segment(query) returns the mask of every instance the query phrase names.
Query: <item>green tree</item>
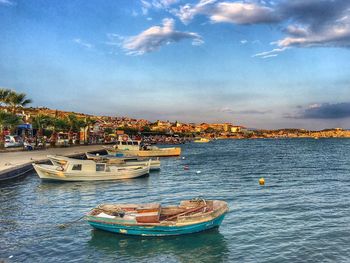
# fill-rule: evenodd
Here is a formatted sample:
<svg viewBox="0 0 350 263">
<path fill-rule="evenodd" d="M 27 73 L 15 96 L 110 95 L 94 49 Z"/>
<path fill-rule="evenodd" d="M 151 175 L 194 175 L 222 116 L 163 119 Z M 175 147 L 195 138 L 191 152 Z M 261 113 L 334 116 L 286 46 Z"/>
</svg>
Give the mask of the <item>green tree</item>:
<svg viewBox="0 0 350 263">
<path fill-rule="evenodd" d="M 38 131 L 38 135 L 41 136 L 43 135 L 43 129 L 44 129 L 48 126 L 52 124 L 52 119 L 50 116 L 41 114 L 38 114 L 38 115 L 32 118 L 32 122 L 33 128 L 37 129 Z"/>
<path fill-rule="evenodd" d="M 17 109 L 23 107 L 24 107 L 28 104 L 32 103 L 32 100 L 27 98 L 27 95 L 24 93 L 18 93 L 14 91 L 10 91 L 8 95 L 7 95 L 5 99 L 5 103 L 10 106 L 11 110 L 12 113 L 16 113 Z"/>
<path fill-rule="evenodd" d="M 73 132 L 79 132 L 80 130 L 80 128 L 85 127 L 86 124 L 84 120 L 80 118 L 80 120 L 75 114 L 71 113 L 73 114 L 69 114 L 66 118 L 67 123 L 69 127 L 69 143 L 72 144 L 73 140 L 72 136 Z M 77 143 L 79 140 L 78 138 Z"/>
<path fill-rule="evenodd" d="M 67 132 L 69 129 L 69 125 L 68 121 L 64 118 L 53 118 L 52 121 L 51 125 L 52 125 L 55 132 L 60 131 Z"/>
<path fill-rule="evenodd" d="M 51 132 L 50 142 L 51 146 L 55 146 L 57 141 L 57 132 L 60 131 L 67 132 L 69 129 L 69 125 L 66 119 L 57 117 L 57 113 L 56 116 L 50 119 L 50 121 L 48 125 L 49 126 L 52 128 L 52 134 Z"/>
<path fill-rule="evenodd" d="M 6 102 L 8 99 L 8 95 L 10 94 L 11 90 L 9 89 L 0 88 L 0 107 L 1 105 L 1 104 L 6 103 Z"/>
<path fill-rule="evenodd" d="M 0 145 L 2 148 L 4 141 L 4 136 L 3 134 L 4 128 L 10 128 L 12 132 L 13 130 L 14 132 L 15 127 L 21 123 L 22 123 L 22 119 L 14 114 L 10 113 L 0 110 Z"/>
<path fill-rule="evenodd" d="M 37 147 L 38 144 L 38 137 L 42 137 L 43 135 L 43 130 L 48 126 L 52 124 L 52 119 L 50 116 L 41 114 L 38 114 L 38 115 L 32 118 L 32 122 L 33 128 L 37 129 L 38 133 L 37 131 L 36 142 L 35 141 Z"/>
<path fill-rule="evenodd" d="M 151 132 L 151 128 L 149 126 L 146 126 L 142 127 L 142 132 Z"/>
<path fill-rule="evenodd" d="M 121 127 L 117 129 L 122 130 L 125 132 L 125 133 L 130 135 L 134 134 L 138 134 L 139 130 L 135 128 L 127 127 L 123 126 L 125 127 Z"/>
<path fill-rule="evenodd" d="M 88 116 L 87 118 L 86 116 L 84 120 L 83 118 L 83 123 L 82 128 L 85 128 L 86 132 L 86 135 L 84 137 L 84 143 L 85 145 L 88 141 L 89 142 L 90 131 L 90 127 L 96 123 L 96 120 L 92 119 Z"/>
<path fill-rule="evenodd" d="M 206 133 L 216 133 L 216 130 L 210 127 L 209 127 L 203 131 Z"/>
<path fill-rule="evenodd" d="M 114 130 L 112 128 L 108 127 L 104 129 L 104 134 L 108 135 L 114 133 Z"/>
</svg>

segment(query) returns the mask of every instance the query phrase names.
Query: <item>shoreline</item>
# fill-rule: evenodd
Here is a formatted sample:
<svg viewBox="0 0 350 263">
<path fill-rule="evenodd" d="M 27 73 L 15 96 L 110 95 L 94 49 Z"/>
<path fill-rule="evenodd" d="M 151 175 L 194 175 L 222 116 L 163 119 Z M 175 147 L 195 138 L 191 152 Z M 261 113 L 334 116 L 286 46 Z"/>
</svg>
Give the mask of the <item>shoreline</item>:
<svg viewBox="0 0 350 263">
<path fill-rule="evenodd" d="M 34 151 L 22 151 L 4 152 L 0 153 L 0 182 L 9 180 L 17 178 L 33 170 L 32 163 L 37 162 L 44 162 L 48 160 L 46 155 L 53 155 L 76 156 L 82 155 L 86 152 L 91 152 L 102 151 L 103 149 L 102 145 L 83 145 L 81 146 L 76 146 L 64 148 L 50 148 L 46 150 Z"/>
<path fill-rule="evenodd" d="M 215 139 L 220 140 L 237 140 L 248 139 L 246 140 L 255 139 L 269 139 L 273 140 L 286 139 L 350 139 L 350 136 L 320 136 L 322 137 L 314 136 L 265 136 L 267 137 L 261 136 L 255 136 L 247 137 L 241 136 L 238 136 L 234 137 L 218 137 Z"/>
</svg>

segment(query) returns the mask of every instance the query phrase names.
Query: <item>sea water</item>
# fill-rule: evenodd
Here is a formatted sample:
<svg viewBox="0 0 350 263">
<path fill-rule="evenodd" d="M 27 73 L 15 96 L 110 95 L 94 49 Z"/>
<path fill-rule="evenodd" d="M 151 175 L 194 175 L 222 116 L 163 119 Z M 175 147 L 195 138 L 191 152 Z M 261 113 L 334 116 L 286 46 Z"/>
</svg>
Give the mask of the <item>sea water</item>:
<svg viewBox="0 0 350 263">
<path fill-rule="evenodd" d="M 130 180 L 102 182 L 42 182 L 34 172 L 21 179 L 0 185 L 0 261 L 11 262 L 350 262 L 350 139 L 259 139 L 254 140 L 219 140 L 204 144 L 193 143 L 182 145 L 182 158 L 163 158 L 160 172 L 152 172 L 149 177 Z M 92 229 L 83 219 L 63 229 L 58 226 L 78 219 L 92 208 L 101 203 L 129 203 L 158 202 L 169 204 L 197 197 L 226 200 L 230 210 L 219 229 L 189 235 L 157 238 L 120 235 Z M 259 178 L 265 178 L 265 186 L 259 185 Z"/>
</svg>

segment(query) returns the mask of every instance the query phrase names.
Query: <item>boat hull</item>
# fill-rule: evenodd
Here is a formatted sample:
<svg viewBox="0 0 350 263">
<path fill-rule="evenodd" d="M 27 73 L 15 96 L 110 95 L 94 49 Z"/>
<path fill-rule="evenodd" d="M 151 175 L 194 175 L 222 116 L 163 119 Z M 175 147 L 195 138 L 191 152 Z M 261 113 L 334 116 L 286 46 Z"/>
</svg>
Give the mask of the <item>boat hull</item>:
<svg viewBox="0 0 350 263">
<path fill-rule="evenodd" d="M 194 140 L 194 143 L 206 143 L 210 142 L 210 140 L 205 138 L 201 138 L 203 139 Z"/>
<path fill-rule="evenodd" d="M 172 148 L 166 148 L 154 150 L 126 150 L 110 149 L 106 149 L 108 153 L 108 154 L 116 156 L 121 154 L 124 156 L 129 156 L 148 157 L 166 157 L 179 156 L 181 153 L 181 148 L 179 147 L 176 147 Z"/>
<path fill-rule="evenodd" d="M 133 159 L 124 158 L 122 157 L 110 156 L 104 157 L 106 156 L 100 155 L 98 156 L 86 153 L 87 158 L 96 161 L 107 160 L 107 163 L 113 164 L 117 164 L 123 167 L 132 166 L 144 165 L 148 165 L 149 160 L 143 158 L 139 160 L 136 156 L 136 158 L 128 157 Z M 161 163 L 159 159 L 153 160 L 154 159 L 150 160 L 150 170 L 160 170 L 160 167 Z"/>
<path fill-rule="evenodd" d="M 121 171 L 115 172 L 102 172 L 98 174 L 80 173 L 81 174 L 58 171 L 48 167 L 50 165 L 46 165 L 32 164 L 35 170 L 40 178 L 45 180 L 64 181 L 93 181 L 112 180 L 131 179 L 147 175 L 149 174 L 149 167 L 147 167 L 140 169 L 130 171 L 130 170 Z"/>
<path fill-rule="evenodd" d="M 146 236 L 167 236 L 189 234 L 204 231 L 214 228 L 219 227 L 222 222 L 224 218 L 226 213 L 225 213 L 213 219 L 203 222 L 187 225 L 162 226 L 156 225 L 148 225 L 144 226 L 116 224 L 113 224 L 105 222 L 98 222 L 88 219 L 89 224 L 94 228 L 102 230 L 119 234 L 135 235 Z"/>
<path fill-rule="evenodd" d="M 134 161 L 129 161 L 127 162 L 123 165 L 121 165 L 126 167 L 130 166 L 145 165 L 149 164 L 148 163 L 148 161 L 138 161 L 132 162 Z M 151 160 L 150 165 L 150 170 L 160 170 L 160 161 L 158 160 Z"/>
</svg>

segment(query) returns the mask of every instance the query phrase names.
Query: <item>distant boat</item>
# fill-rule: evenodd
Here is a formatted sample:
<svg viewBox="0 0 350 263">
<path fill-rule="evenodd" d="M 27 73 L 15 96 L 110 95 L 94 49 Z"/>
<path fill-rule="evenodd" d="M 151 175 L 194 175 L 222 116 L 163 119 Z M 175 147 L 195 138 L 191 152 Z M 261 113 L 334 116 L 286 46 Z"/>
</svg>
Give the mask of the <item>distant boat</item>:
<svg viewBox="0 0 350 263">
<path fill-rule="evenodd" d="M 118 157 L 110 155 L 97 155 L 89 153 L 86 153 L 86 155 L 87 159 L 97 161 L 95 162 L 100 162 L 110 164 L 115 164 L 119 166 L 128 166 L 147 165 L 150 160 L 150 169 L 153 170 L 159 170 L 161 162 L 160 162 L 159 158 L 155 159 L 148 159 L 136 157 Z"/>
<path fill-rule="evenodd" d="M 50 159 L 53 163 L 53 165 L 43 164 L 32 164 L 35 170 L 41 179 L 65 181 L 87 181 L 108 180 L 129 179 L 143 176 L 148 174 L 150 170 L 150 161 L 147 165 L 129 166 L 123 167 L 116 165 L 111 165 L 104 163 L 97 163 L 91 160 L 82 160 L 59 156 L 55 156 L 55 158 Z"/>
<path fill-rule="evenodd" d="M 206 138 L 197 138 L 199 139 L 195 139 L 194 142 L 197 143 L 206 143 L 210 142 L 210 140 Z"/>
<path fill-rule="evenodd" d="M 228 206 L 226 202 L 217 200 L 212 200 L 197 199 L 181 201 L 180 205 L 172 206 L 162 206 L 158 203 L 148 204 L 101 204 L 86 215 L 87 222 L 95 228 L 120 234 L 151 236 L 162 236 L 188 234 L 202 231 L 217 227 L 219 227 L 225 216 L 228 211 Z"/>
<path fill-rule="evenodd" d="M 141 141 L 132 140 L 127 136 L 123 135 L 122 139 L 118 139 L 117 144 L 112 147 L 104 147 L 109 155 L 118 156 L 118 155 L 123 156 L 153 157 L 160 157 L 179 156 L 181 153 L 181 148 L 177 147 L 159 148 L 155 146 L 145 145 L 141 145 Z"/>
</svg>

